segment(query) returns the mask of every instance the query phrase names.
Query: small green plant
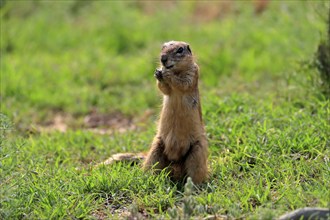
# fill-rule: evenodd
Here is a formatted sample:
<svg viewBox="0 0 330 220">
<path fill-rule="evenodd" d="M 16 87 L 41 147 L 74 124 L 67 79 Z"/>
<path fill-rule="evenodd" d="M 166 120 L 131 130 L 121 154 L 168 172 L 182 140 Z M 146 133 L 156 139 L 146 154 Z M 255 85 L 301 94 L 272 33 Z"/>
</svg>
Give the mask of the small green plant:
<svg viewBox="0 0 330 220">
<path fill-rule="evenodd" d="M 184 187 L 183 197 L 182 197 L 180 203 L 179 201 L 179 206 L 168 209 L 167 213 L 170 217 L 172 219 L 178 219 L 185 220 L 193 218 L 201 218 L 207 214 L 210 211 L 214 214 L 219 210 L 219 207 L 215 206 L 212 210 L 208 210 L 207 204 L 206 206 L 201 203 L 196 199 L 196 194 L 197 196 L 199 188 L 195 186 L 190 177 L 188 177 Z"/>
<path fill-rule="evenodd" d="M 171 208 L 168 211 L 169 216 L 173 219 L 190 219 L 193 215 L 195 213 L 201 211 L 199 206 L 197 210 L 197 204 L 194 198 L 193 193 L 195 189 L 195 185 L 193 184 L 192 180 L 189 176 L 186 183 L 184 186 L 183 199 L 182 197 L 181 207 L 177 207 Z M 202 212 L 204 211 L 203 209 Z"/>
</svg>

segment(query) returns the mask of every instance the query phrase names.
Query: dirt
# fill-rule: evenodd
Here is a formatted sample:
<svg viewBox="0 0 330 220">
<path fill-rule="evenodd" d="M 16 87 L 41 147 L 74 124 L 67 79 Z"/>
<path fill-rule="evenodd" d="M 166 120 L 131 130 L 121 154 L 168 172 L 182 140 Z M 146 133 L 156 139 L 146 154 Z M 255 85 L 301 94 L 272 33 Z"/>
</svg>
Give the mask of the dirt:
<svg viewBox="0 0 330 220">
<path fill-rule="evenodd" d="M 99 113 L 96 111 L 91 112 L 91 113 L 84 117 L 84 125 L 87 129 L 92 131 L 96 133 L 104 134 L 108 134 L 113 132 L 114 131 L 120 132 L 121 133 L 125 132 L 129 130 L 134 130 L 136 127 L 133 122 L 133 118 L 129 116 L 127 116 L 120 112 L 104 113 Z"/>
<path fill-rule="evenodd" d="M 36 124 L 38 125 L 33 126 L 33 131 L 35 130 L 39 132 L 44 132 L 48 133 L 53 131 L 66 132 L 68 128 L 68 122 L 72 120 L 73 118 L 73 117 L 67 114 L 63 113 L 55 113 L 52 119 L 44 123 Z"/>
<path fill-rule="evenodd" d="M 154 112 L 150 110 L 146 110 L 143 114 L 138 117 L 134 118 L 132 116 L 126 115 L 118 111 L 114 112 L 106 113 L 101 113 L 96 110 L 94 110 L 84 116 L 76 117 L 69 114 L 61 112 L 54 113 L 50 120 L 44 123 L 33 126 L 33 130 L 39 132 L 51 132 L 58 131 L 63 133 L 69 131 L 67 130 L 84 129 L 95 133 L 102 134 L 111 134 L 115 132 L 123 133 L 129 131 L 138 129 L 137 127 L 141 128 L 150 118 Z"/>
</svg>

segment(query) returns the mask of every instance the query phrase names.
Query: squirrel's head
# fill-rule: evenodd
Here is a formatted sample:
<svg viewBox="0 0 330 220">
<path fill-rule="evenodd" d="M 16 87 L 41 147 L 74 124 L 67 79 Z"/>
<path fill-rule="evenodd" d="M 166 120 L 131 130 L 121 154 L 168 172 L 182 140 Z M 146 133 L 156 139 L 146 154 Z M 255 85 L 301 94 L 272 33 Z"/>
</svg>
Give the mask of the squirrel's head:
<svg viewBox="0 0 330 220">
<path fill-rule="evenodd" d="M 182 70 L 187 69 L 187 67 L 193 66 L 194 61 L 192 53 L 188 43 L 183 42 L 175 41 L 172 41 L 164 43 L 161 51 L 160 58 L 161 63 L 166 69 L 170 69 L 174 71 L 178 71 Z"/>
</svg>

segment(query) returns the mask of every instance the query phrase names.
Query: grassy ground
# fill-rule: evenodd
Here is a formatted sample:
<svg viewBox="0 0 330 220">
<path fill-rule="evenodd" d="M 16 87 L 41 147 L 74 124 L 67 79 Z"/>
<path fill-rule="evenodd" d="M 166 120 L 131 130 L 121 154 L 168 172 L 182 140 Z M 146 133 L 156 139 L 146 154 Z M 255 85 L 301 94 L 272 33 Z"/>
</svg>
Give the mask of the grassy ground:
<svg viewBox="0 0 330 220">
<path fill-rule="evenodd" d="M 141 218 L 174 218 L 205 217 L 209 215 L 224 215 L 230 218 L 271 219 L 289 210 L 307 206 L 329 207 L 330 183 L 329 100 L 319 88 L 320 78 L 316 70 L 308 66 L 326 29 L 325 20 L 329 4 L 325 1 L 272 1 L 259 13 L 262 4 L 247 2 L 167 2 L 69 1 L 11 1 L 1 5 L 1 120 L 0 218 L 5 219 L 91 219 L 122 218 L 129 215 Z M 201 69 L 201 86 L 203 113 L 209 140 L 211 176 L 208 182 L 198 187 L 170 182 L 165 173 L 155 176 L 142 172 L 139 167 L 119 163 L 112 166 L 92 170 L 92 166 L 117 152 L 135 152 L 146 151 L 154 135 L 161 97 L 157 91 L 153 74 L 158 62 L 158 55 L 161 43 L 173 39 L 189 42 Z"/>
</svg>

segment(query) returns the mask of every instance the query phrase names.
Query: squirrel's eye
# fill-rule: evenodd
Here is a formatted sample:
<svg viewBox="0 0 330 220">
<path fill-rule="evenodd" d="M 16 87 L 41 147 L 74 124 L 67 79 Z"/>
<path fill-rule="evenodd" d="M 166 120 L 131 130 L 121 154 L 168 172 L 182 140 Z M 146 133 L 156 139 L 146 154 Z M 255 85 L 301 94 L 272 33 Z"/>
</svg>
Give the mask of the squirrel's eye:
<svg viewBox="0 0 330 220">
<path fill-rule="evenodd" d="M 182 48 L 184 47 L 180 47 L 177 51 L 176 53 L 182 53 L 184 49 Z"/>
</svg>

